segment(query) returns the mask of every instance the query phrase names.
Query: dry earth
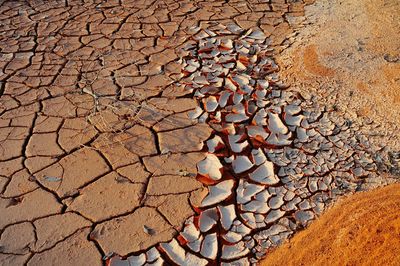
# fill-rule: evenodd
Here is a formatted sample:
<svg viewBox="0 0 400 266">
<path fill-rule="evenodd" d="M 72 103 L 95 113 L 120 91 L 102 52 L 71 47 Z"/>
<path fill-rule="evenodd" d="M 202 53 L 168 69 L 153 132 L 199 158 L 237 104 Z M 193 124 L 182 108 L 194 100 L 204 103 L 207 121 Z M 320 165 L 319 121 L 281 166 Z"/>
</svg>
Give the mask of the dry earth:
<svg viewBox="0 0 400 266">
<path fill-rule="evenodd" d="M 382 133 L 371 137 L 384 146 L 390 144 L 399 148 L 400 96 L 400 19 L 400 2 L 382 0 L 374 1 L 340 0 L 328 1 L 320 0 L 305 9 L 307 26 L 301 29 L 293 39 L 293 43 L 277 57 L 282 70 L 281 77 L 294 87 L 321 95 L 328 105 L 347 112 L 352 118 L 375 123 Z M 267 256 L 262 265 L 399 265 L 400 229 L 400 188 L 398 184 L 384 188 L 351 196 L 334 206 L 306 229 L 293 237 L 290 241 Z"/>
<path fill-rule="evenodd" d="M 161 1 L 0 1 L 0 96 L 0 213 L 0 262 L 4 265 L 84 264 L 89 265 L 101 265 L 101 258 L 112 251 L 122 255 L 143 250 L 161 241 L 170 240 L 182 226 L 183 221 L 195 212 L 193 208 L 205 193 L 202 184 L 195 179 L 196 165 L 204 156 L 200 151 L 211 130 L 208 126 L 193 123 L 187 119 L 187 113 L 196 107 L 196 102 L 184 88 L 173 83 L 180 78 L 180 65 L 176 62 L 181 47 L 190 36 L 185 30 L 194 25 L 207 25 L 208 21 L 234 22 L 244 28 L 259 26 L 271 37 L 275 46 L 281 44 L 292 31 L 284 16 L 303 16 L 303 3 L 286 4 L 284 0 L 264 1 Z M 152 229 L 152 234 L 145 233 L 144 226 Z"/>
<path fill-rule="evenodd" d="M 262 266 L 273 265 L 400 265 L 400 213 L 399 209 L 400 203 L 400 185 L 396 184 L 368 192 L 363 192 L 345 198 L 328 211 L 306 229 L 293 237 L 290 241 L 271 253 L 261 264 Z"/>
<path fill-rule="evenodd" d="M 0 263 L 6 265 L 100 265 L 114 253 L 136 259 L 143 259 L 143 252 L 161 242 L 169 241 L 177 236 L 187 218 L 200 212 L 199 206 L 210 188 L 196 180 L 196 164 L 204 158 L 206 149 L 204 143 L 214 131 L 208 124 L 196 123 L 187 116 L 199 106 L 194 93 L 178 83 L 182 78 L 182 48 L 192 41 L 191 26 L 207 28 L 218 22 L 224 24 L 235 23 L 244 29 L 259 27 L 271 39 L 270 47 L 276 48 L 277 55 L 282 52 L 283 78 L 304 92 L 303 83 L 291 78 L 290 61 L 285 60 L 285 52 L 289 55 L 299 42 L 304 20 L 304 1 L 273 0 L 269 1 L 67 1 L 2 1 L 0 8 L 0 145 Z M 395 123 L 397 109 L 393 108 L 387 121 L 379 120 L 387 131 L 381 134 L 380 145 L 388 148 L 397 146 Z M 315 72 L 322 71 L 327 78 L 336 74 L 332 66 L 320 66 L 315 64 L 319 47 L 312 45 L 306 49 L 312 62 L 301 64 Z M 372 79 L 370 86 L 377 82 L 381 89 L 388 84 L 397 84 L 396 71 L 391 68 L 399 54 L 389 54 L 377 63 L 389 64 L 383 72 L 394 77 L 385 85 L 380 86 L 380 79 Z M 337 96 L 338 114 L 351 113 L 352 98 Z M 319 74 L 314 83 L 307 83 L 311 88 L 325 88 L 332 80 L 321 83 Z M 377 165 L 387 171 L 397 171 L 396 160 L 387 165 Z M 377 117 L 385 117 L 382 101 L 377 100 Z M 357 162 L 364 154 L 364 148 L 355 143 Z M 397 103 L 394 90 L 382 96 Z M 350 125 L 343 130 L 348 133 L 357 129 Z M 164 251 L 171 261 L 175 251 Z M 154 255 L 150 249 L 145 256 L 147 260 Z M 370 126 L 366 126 L 366 136 L 371 137 Z M 311 205 L 305 199 L 300 205 Z M 318 3 L 314 8 L 325 10 Z M 220 255 L 222 243 L 217 248 Z M 364 72 L 368 78 L 371 72 Z M 352 71 L 351 67 L 343 75 Z"/>
<path fill-rule="evenodd" d="M 378 142 L 382 142 L 384 146 L 389 143 L 394 146 L 399 147 L 400 104 L 400 22 L 398 18 L 400 14 L 400 2 L 395 0 L 368 0 L 364 1 L 350 0 L 336 0 L 332 1 L 322 0 L 306 7 L 306 26 L 297 31 L 292 40 L 292 45 L 277 57 L 281 70 L 281 78 L 292 86 L 318 95 L 328 106 L 340 112 L 344 110 L 352 119 L 367 122 L 375 122 L 381 133 L 376 136 Z M 383 141 L 379 136 L 387 136 Z"/>
</svg>

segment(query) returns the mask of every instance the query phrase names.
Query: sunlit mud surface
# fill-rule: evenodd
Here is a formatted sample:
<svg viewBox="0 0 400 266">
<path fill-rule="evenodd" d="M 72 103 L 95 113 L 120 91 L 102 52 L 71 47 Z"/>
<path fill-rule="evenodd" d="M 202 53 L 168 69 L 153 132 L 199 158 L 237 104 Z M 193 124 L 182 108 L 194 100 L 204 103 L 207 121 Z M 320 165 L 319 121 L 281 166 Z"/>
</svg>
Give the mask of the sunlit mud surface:
<svg viewBox="0 0 400 266">
<path fill-rule="evenodd" d="M 294 233 L 305 226 L 341 195 L 388 184 L 397 181 L 392 175 L 398 173 L 399 154 L 390 147 L 368 141 L 377 128 L 361 123 L 330 107 L 319 96 L 281 82 L 275 58 L 292 45 L 296 34 L 303 27 L 304 3 L 279 1 L 206 1 L 3 1 L 0 7 L 0 146 L 0 265 L 102 265 L 160 265 L 164 264 L 197 265 L 238 263 L 244 265 L 256 262 Z"/>
</svg>

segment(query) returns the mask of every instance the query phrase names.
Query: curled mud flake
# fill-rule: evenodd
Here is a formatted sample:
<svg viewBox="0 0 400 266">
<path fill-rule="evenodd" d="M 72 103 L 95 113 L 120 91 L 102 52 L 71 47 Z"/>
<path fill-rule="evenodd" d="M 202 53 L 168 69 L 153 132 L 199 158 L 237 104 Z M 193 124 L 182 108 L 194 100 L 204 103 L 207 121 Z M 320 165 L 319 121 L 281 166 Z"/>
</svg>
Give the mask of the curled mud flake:
<svg viewBox="0 0 400 266">
<path fill-rule="evenodd" d="M 204 99 L 203 98 L 203 102 L 205 106 L 206 111 L 209 112 L 214 112 L 218 106 L 218 102 L 216 98 L 217 97 L 211 96 L 209 97 L 208 97 Z"/>
<path fill-rule="evenodd" d="M 241 113 L 231 113 L 226 116 L 226 122 L 238 123 L 248 120 L 249 117 L 245 114 Z"/>
<path fill-rule="evenodd" d="M 210 153 L 214 153 L 219 150 L 224 148 L 225 146 L 223 141 L 221 137 L 217 135 L 213 138 L 206 141 L 206 142 L 208 150 Z"/>
<path fill-rule="evenodd" d="M 266 36 L 263 31 L 262 31 L 258 29 L 253 31 L 246 37 L 257 40 L 265 40 Z M 246 34 L 247 36 L 247 33 Z"/>
<path fill-rule="evenodd" d="M 250 253 L 250 249 L 246 247 L 245 243 L 242 241 L 239 242 L 233 245 L 224 245 L 222 248 L 222 253 L 221 258 L 224 259 L 230 260 L 243 257 L 249 253 Z"/>
<path fill-rule="evenodd" d="M 231 93 L 227 91 L 223 91 L 220 95 L 219 100 L 219 104 L 221 108 L 224 108 L 226 106 L 231 95 Z"/>
<path fill-rule="evenodd" d="M 276 221 L 280 218 L 284 216 L 285 214 L 285 212 L 280 210 L 271 210 L 267 215 L 265 219 L 265 223 L 272 223 Z"/>
<path fill-rule="evenodd" d="M 245 137 L 245 135 L 229 135 L 228 138 L 231 149 L 233 152 L 238 153 L 242 152 L 248 145 L 248 144 L 247 140 L 242 141 Z"/>
<path fill-rule="evenodd" d="M 264 141 L 266 139 L 269 137 L 269 133 L 265 131 L 265 129 L 261 126 L 248 126 L 247 129 L 249 137 L 260 140 L 260 139 Z"/>
<path fill-rule="evenodd" d="M 222 171 L 223 166 L 220 162 L 217 156 L 216 156 L 212 154 L 207 154 L 206 158 L 198 163 L 197 165 L 198 173 L 216 181 L 222 178 Z"/>
<path fill-rule="evenodd" d="M 250 81 L 250 76 L 249 76 L 245 74 L 240 74 L 235 76 L 234 75 L 233 79 L 239 86 L 241 89 L 247 85 L 249 85 Z"/>
<path fill-rule="evenodd" d="M 200 253 L 204 258 L 215 260 L 217 256 L 218 250 L 218 240 L 216 232 L 205 236 L 203 241 L 202 244 Z"/>
<path fill-rule="evenodd" d="M 129 264 L 127 265 L 144 265 L 146 262 L 146 256 L 143 252 L 142 254 L 136 256 L 132 256 L 128 257 L 127 261 L 128 261 Z"/>
<path fill-rule="evenodd" d="M 225 78 L 225 87 L 228 89 L 232 91 L 236 91 L 237 89 L 237 85 L 235 85 L 235 84 L 232 80 L 231 78 Z"/>
<path fill-rule="evenodd" d="M 251 152 L 252 157 L 252 161 L 254 161 L 255 165 L 260 165 L 264 163 L 267 159 L 266 156 L 262 150 L 262 149 L 258 148 L 260 149 L 253 149 Z"/>
<path fill-rule="evenodd" d="M 110 264 L 114 261 L 119 261 L 120 259 L 120 257 L 118 256 L 113 256 L 115 255 L 114 252 L 110 252 L 106 254 L 105 254 L 102 259 L 108 262 L 108 264 L 112 265 Z"/>
<path fill-rule="evenodd" d="M 208 264 L 208 261 L 204 259 L 198 257 L 184 250 L 175 239 L 174 239 L 167 243 L 162 243 L 160 244 L 160 248 L 166 255 L 169 259 L 177 265 L 204 265 L 204 266 Z"/>
<path fill-rule="evenodd" d="M 288 129 L 285 125 L 280 118 L 278 114 L 270 112 L 268 114 L 268 127 L 270 131 L 276 134 L 280 134 L 284 135 L 288 133 Z"/>
<path fill-rule="evenodd" d="M 234 180 L 225 180 L 215 185 L 209 186 L 209 194 L 205 197 L 201 203 L 201 207 L 205 207 L 219 203 L 225 200 L 231 196 L 232 194 L 232 190 L 234 186 Z"/>
<path fill-rule="evenodd" d="M 253 167 L 253 163 L 251 162 L 247 156 L 241 155 L 239 156 L 237 156 L 232 163 L 232 167 L 234 172 L 237 173 L 242 173 L 248 170 Z"/>
<path fill-rule="evenodd" d="M 242 241 L 242 236 L 239 234 L 235 232 L 231 231 L 228 232 L 223 235 L 223 239 L 227 242 L 232 243 L 236 243 L 240 241 L 241 239 Z"/>
<path fill-rule="evenodd" d="M 200 238 L 200 231 L 195 225 L 193 222 L 193 217 L 190 217 L 185 223 L 185 225 L 183 230 L 180 234 L 180 236 L 185 240 L 181 242 L 187 243 L 190 243 L 196 241 Z"/>
<path fill-rule="evenodd" d="M 146 252 L 146 258 L 148 263 L 150 263 L 154 262 L 158 260 L 163 260 L 159 257 L 161 256 L 158 250 L 154 247 L 150 249 Z"/>
<path fill-rule="evenodd" d="M 189 118 L 189 119 L 193 120 L 197 119 L 202 115 L 203 111 L 200 107 L 196 107 L 195 110 L 191 111 L 190 110 L 188 114 Z"/>
<path fill-rule="evenodd" d="M 201 30 L 201 27 L 196 26 L 192 26 L 187 29 L 187 33 L 192 34 L 192 35 L 195 34 Z"/>
<path fill-rule="evenodd" d="M 253 172 L 249 174 L 250 179 L 251 179 L 261 184 L 270 185 L 274 185 L 278 183 L 279 179 L 275 176 L 274 169 L 274 165 L 271 161 L 266 161 L 255 169 Z"/>
<path fill-rule="evenodd" d="M 212 208 L 204 211 L 200 214 L 199 221 L 199 228 L 201 232 L 206 232 L 212 229 L 217 223 L 219 218 L 218 213 L 216 208 Z"/>
<path fill-rule="evenodd" d="M 297 221 L 298 221 L 304 226 L 306 226 L 309 222 L 310 220 L 314 219 L 314 213 L 311 211 L 307 211 L 299 210 L 301 211 L 297 211 L 294 215 Z"/>
<path fill-rule="evenodd" d="M 232 225 L 234 220 L 236 219 L 236 214 L 235 207 L 232 203 L 232 205 L 225 206 L 219 205 L 218 208 L 220 216 L 221 217 L 220 220 L 222 226 L 225 230 L 229 230 L 230 229 Z"/>
</svg>

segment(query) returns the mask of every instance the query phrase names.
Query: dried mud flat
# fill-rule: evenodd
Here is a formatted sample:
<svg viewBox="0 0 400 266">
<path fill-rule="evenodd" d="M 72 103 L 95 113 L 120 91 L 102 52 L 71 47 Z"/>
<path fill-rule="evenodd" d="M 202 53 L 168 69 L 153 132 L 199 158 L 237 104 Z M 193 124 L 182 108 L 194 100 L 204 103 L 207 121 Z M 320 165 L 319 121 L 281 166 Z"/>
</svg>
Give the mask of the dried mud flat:
<svg viewBox="0 0 400 266">
<path fill-rule="evenodd" d="M 182 265 L 233 264 L 246 265 L 256 262 L 294 233 L 305 226 L 341 195 L 397 182 L 398 156 L 394 131 L 380 132 L 381 141 L 369 141 L 379 130 L 375 124 L 347 117 L 348 110 L 331 110 L 321 98 L 293 83 L 289 88 L 279 80 L 274 59 L 290 49 L 304 26 L 304 3 L 279 1 L 212 1 L 110 1 L 106 2 L 76 1 L 3 1 L 0 7 L 1 38 L 0 159 L 0 263 L 6 265 L 102 265 L 151 265 L 174 264 Z"/>
</svg>

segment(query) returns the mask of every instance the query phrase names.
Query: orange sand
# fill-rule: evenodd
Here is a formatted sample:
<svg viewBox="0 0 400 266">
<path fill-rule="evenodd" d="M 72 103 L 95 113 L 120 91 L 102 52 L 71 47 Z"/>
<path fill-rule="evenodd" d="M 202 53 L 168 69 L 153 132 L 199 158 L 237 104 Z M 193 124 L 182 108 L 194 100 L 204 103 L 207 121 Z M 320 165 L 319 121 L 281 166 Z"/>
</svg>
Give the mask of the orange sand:
<svg viewBox="0 0 400 266">
<path fill-rule="evenodd" d="M 336 204 L 333 208 L 329 210 L 305 230 L 299 233 L 289 242 L 271 253 L 261 265 L 265 266 L 274 265 L 400 265 L 400 183 L 369 192 L 365 192 L 350 196 Z"/>
</svg>

